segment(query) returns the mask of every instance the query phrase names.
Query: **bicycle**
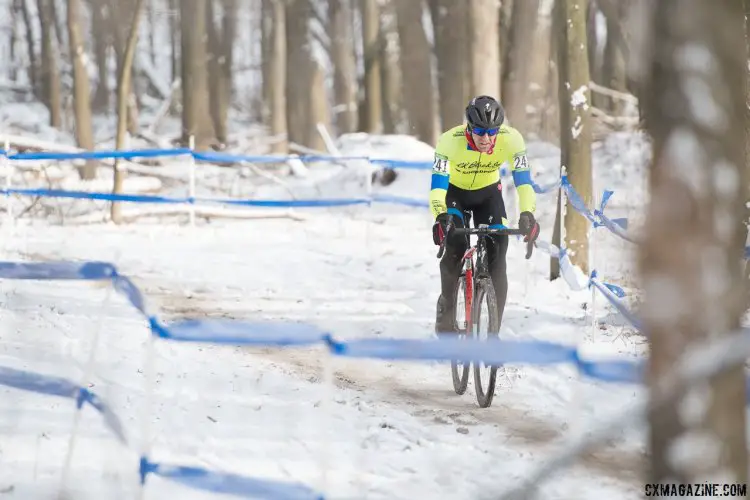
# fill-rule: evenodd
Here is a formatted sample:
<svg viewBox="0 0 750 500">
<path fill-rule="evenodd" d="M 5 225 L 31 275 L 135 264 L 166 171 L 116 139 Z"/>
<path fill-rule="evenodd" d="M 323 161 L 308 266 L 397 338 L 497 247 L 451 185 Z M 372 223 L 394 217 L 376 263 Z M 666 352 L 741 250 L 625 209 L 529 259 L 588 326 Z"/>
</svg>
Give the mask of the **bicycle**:
<svg viewBox="0 0 750 500">
<path fill-rule="evenodd" d="M 453 301 L 459 340 L 468 338 L 470 331 L 473 338 L 479 339 L 481 333 L 479 329 L 482 317 L 482 304 L 486 299 L 488 326 L 486 334 L 488 340 L 499 337 L 499 322 L 496 297 L 489 269 L 485 238 L 499 236 L 525 235 L 519 228 L 490 228 L 484 223 L 475 228 L 468 227 L 471 216 L 471 212 L 465 212 L 464 217 L 467 227 L 463 228 L 452 227 L 447 231 L 438 251 L 437 258 L 442 258 L 449 234 L 466 235 L 468 247 L 462 258 L 462 269 Z M 488 381 L 485 387 L 482 381 L 480 363 L 474 363 L 474 380 L 477 402 L 481 408 L 488 408 L 493 400 L 496 381 L 497 366 L 491 366 Z M 451 360 L 451 368 L 454 390 L 459 395 L 464 394 L 468 386 L 468 379 L 471 362 L 463 363 Z M 532 256 L 534 241 L 527 241 L 526 260 Z M 471 235 L 477 236 L 476 244 L 471 246 Z M 464 299 L 463 307 L 459 307 L 459 299 Z M 463 315 L 462 320 L 459 315 Z"/>
</svg>

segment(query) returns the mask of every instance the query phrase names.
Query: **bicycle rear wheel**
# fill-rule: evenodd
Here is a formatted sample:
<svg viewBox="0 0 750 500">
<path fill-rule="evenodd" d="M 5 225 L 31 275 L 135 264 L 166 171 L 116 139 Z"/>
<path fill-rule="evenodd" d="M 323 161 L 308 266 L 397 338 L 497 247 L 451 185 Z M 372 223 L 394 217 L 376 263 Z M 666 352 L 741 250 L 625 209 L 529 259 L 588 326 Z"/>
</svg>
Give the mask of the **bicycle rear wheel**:
<svg viewBox="0 0 750 500">
<path fill-rule="evenodd" d="M 476 340 L 483 340 L 490 341 L 498 337 L 499 321 L 494 287 L 490 278 L 482 278 L 477 281 L 473 306 L 472 321 L 477 328 L 473 328 L 473 335 Z M 474 382 L 477 402 L 481 408 L 486 408 L 491 405 L 494 395 L 496 382 L 497 366 L 486 366 L 480 362 L 474 362 Z"/>
<path fill-rule="evenodd" d="M 462 273 L 459 278 L 454 299 L 454 309 L 456 317 L 455 319 L 458 327 L 458 338 L 465 339 L 468 333 L 467 330 L 471 326 L 467 323 L 466 312 L 466 302 L 469 297 L 467 297 L 466 276 Z M 457 361 L 451 361 L 451 368 L 453 384 L 456 394 L 460 395 L 464 394 L 468 386 L 469 374 L 471 364 L 468 362 L 464 363 Z"/>
</svg>

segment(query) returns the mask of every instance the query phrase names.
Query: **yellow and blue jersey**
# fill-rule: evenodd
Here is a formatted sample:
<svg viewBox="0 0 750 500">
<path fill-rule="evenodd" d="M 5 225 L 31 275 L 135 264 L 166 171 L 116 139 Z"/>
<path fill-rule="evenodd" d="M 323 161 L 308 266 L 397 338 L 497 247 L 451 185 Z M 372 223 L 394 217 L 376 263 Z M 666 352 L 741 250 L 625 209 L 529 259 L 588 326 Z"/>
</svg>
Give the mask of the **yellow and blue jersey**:
<svg viewBox="0 0 750 500">
<path fill-rule="evenodd" d="M 506 125 L 501 126 L 496 138 L 495 146 L 491 153 L 480 153 L 469 146 L 465 135 L 466 125 L 459 125 L 443 133 L 439 139 L 435 149 L 435 159 L 433 164 L 430 197 L 430 208 L 434 218 L 447 211 L 445 200 L 449 185 L 466 190 L 478 190 L 499 182 L 501 166 L 508 163 L 518 194 L 520 212 L 528 211 L 534 214 L 536 206 L 536 194 L 532 186 L 531 173 L 523 137 L 516 129 Z"/>
</svg>

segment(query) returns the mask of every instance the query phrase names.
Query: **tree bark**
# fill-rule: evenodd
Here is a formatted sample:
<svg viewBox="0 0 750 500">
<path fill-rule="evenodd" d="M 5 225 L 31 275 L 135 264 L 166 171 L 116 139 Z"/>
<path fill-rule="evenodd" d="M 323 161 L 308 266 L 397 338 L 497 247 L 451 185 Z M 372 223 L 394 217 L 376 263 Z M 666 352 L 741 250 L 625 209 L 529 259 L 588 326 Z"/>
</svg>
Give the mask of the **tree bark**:
<svg viewBox="0 0 750 500">
<path fill-rule="evenodd" d="M 401 72 L 403 76 L 403 89 L 410 132 L 423 142 L 434 145 L 437 140 L 434 88 L 432 84 L 431 49 L 424 31 L 422 21 L 424 13 L 424 3 L 420 0 L 396 1 L 397 21 L 400 49 Z"/>
<path fill-rule="evenodd" d="M 180 23 L 178 20 L 179 7 L 178 6 L 177 0 L 168 0 L 168 6 L 170 14 L 169 18 L 170 38 L 171 52 L 170 50 L 171 74 L 171 80 L 172 82 L 176 81 L 179 76 L 181 80 L 180 66 L 181 35 Z"/>
<path fill-rule="evenodd" d="M 222 0 L 221 29 L 216 26 L 214 11 L 214 0 L 208 0 L 206 6 L 209 56 L 208 61 L 210 70 L 209 75 L 211 114 L 217 139 L 220 143 L 225 144 L 228 138 L 227 121 L 232 85 L 232 71 L 233 50 L 236 27 L 235 21 L 237 12 L 237 5 L 236 0 Z"/>
<path fill-rule="evenodd" d="M 377 134 L 382 132 L 382 87 L 380 63 L 381 65 L 379 45 L 380 41 L 379 30 L 379 21 L 380 11 L 377 0 L 362 0 L 363 55 L 364 54 L 365 81 L 364 104 L 363 109 L 365 117 L 364 122 L 364 132 Z"/>
<path fill-rule="evenodd" d="M 606 42 L 604 52 L 602 70 L 602 79 L 601 83 L 606 87 L 623 92 L 627 92 L 627 86 L 625 70 L 624 47 L 624 39 L 618 35 L 617 26 L 623 22 L 624 14 L 623 8 L 627 5 L 623 3 L 618 6 L 616 17 L 613 15 L 606 18 L 607 32 Z M 623 101 L 609 97 L 603 96 L 604 108 L 614 116 L 621 116 L 623 108 Z"/>
<path fill-rule="evenodd" d="M 25 27 L 26 44 L 28 52 L 29 60 L 28 76 L 35 94 L 38 98 L 44 95 L 43 85 L 41 82 L 42 78 L 38 77 L 39 68 L 36 56 L 33 27 L 27 2 L 31 0 L 20 0 L 21 4 L 21 11 Z"/>
<path fill-rule="evenodd" d="M 529 85 L 529 80 L 531 61 L 531 54 L 535 53 L 535 39 L 539 8 L 539 0 L 523 0 L 514 2 L 513 7 L 507 54 L 504 71 L 505 78 L 502 85 L 502 98 L 510 124 L 521 132 L 526 134 L 526 107 L 528 99 L 527 92 Z"/>
<path fill-rule="evenodd" d="M 42 85 L 43 99 L 49 111 L 50 117 L 49 125 L 55 128 L 61 128 L 62 124 L 62 108 L 61 85 L 59 72 L 57 62 L 60 54 L 56 51 L 52 36 L 53 25 L 52 18 L 51 0 L 37 0 L 41 29 L 41 48 L 42 70 L 40 74 Z"/>
<path fill-rule="evenodd" d="M 86 62 L 87 58 L 80 27 L 80 0 L 68 0 L 67 7 L 67 14 L 68 36 L 73 67 L 74 87 L 74 102 L 77 144 L 84 150 L 93 150 L 94 144 L 90 99 L 90 88 Z M 79 174 L 83 180 L 94 179 L 96 175 L 96 161 L 87 161 L 85 166 L 79 169 Z"/>
<path fill-rule="evenodd" d="M 471 97 L 469 47 L 468 13 L 465 6 L 454 0 L 436 0 L 436 6 L 434 19 L 436 40 L 435 50 L 438 62 L 437 75 L 441 129 L 444 130 L 461 123 L 464 118 L 465 108 Z"/>
<path fill-rule="evenodd" d="M 214 142 L 215 134 L 209 108 L 209 93 L 207 59 L 205 42 L 206 34 L 206 0 L 181 0 L 180 4 L 181 32 L 181 54 L 183 101 L 182 126 L 182 144 L 188 144 L 191 136 L 195 138 L 195 147 L 199 150 L 205 150 Z"/>
<path fill-rule="evenodd" d="M 500 42 L 498 30 L 500 9 L 496 0 L 468 0 L 469 34 L 469 58 L 471 66 L 470 74 L 471 78 L 471 95 L 488 95 L 500 100 L 501 72 L 501 62 Z"/>
<path fill-rule="evenodd" d="M 267 0 L 270 5 L 272 19 L 268 65 L 266 77 L 268 83 L 267 88 L 269 95 L 268 100 L 270 104 L 270 121 L 271 133 L 277 139 L 272 146 L 272 152 L 279 154 L 288 154 L 288 137 L 286 91 L 287 52 L 286 37 L 286 10 L 282 0 Z"/>
<path fill-rule="evenodd" d="M 351 0 L 329 0 L 329 16 L 332 27 L 332 34 L 331 47 L 334 71 L 334 107 L 336 128 L 339 134 L 351 133 L 356 131 L 357 125 L 357 93 L 356 60 L 354 50 L 354 41 L 352 29 L 353 24 L 352 20 L 353 12 Z"/>
<path fill-rule="evenodd" d="M 94 53 L 98 71 L 98 79 L 97 86 L 93 100 L 93 106 L 95 110 L 105 111 L 109 111 L 110 94 L 109 81 L 108 83 L 109 73 L 107 51 L 110 45 L 109 39 L 111 23 L 108 18 L 110 15 L 105 1 L 99 0 L 92 0 L 90 3 L 92 14 L 92 24 L 94 43 Z"/>
<path fill-rule="evenodd" d="M 116 149 L 120 150 L 125 147 L 126 134 L 128 127 L 129 101 L 131 94 L 131 87 L 132 65 L 137 44 L 140 21 L 144 0 L 136 0 L 130 31 L 118 77 L 117 116 Z M 120 167 L 120 159 L 115 159 L 113 194 L 122 193 L 125 173 Z M 116 224 L 121 222 L 120 203 L 111 203 L 111 220 Z"/>
<path fill-rule="evenodd" d="M 694 0 L 661 0 L 653 3 L 649 66 L 645 107 L 650 110 L 648 124 L 653 142 L 653 160 L 649 178 L 651 195 L 646 213 L 645 242 L 638 260 L 646 294 L 642 316 L 651 341 L 648 371 L 648 384 L 656 384 L 664 374 L 672 371 L 686 350 L 699 341 L 723 337 L 739 326 L 744 307 L 740 268 L 745 236 L 743 225 L 746 180 L 745 155 L 745 73 L 747 69 L 743 36 L 743 5 L 735 0 L 698 1 Z M 665 482 L 686 484 L 698 482 L 747 483 L 748 470 L 745 418 L 745 387 L 744 366 L 738 366 L 691 388 L 669 407 L 649 415 L 651 456 L 649 483 Z"/>
<path fill-rule="evenodd" d="M 586 32 L 586 0 L 563 0 L 565 20 L 566 43 L 562 48 L 565 52 L 565 78 L 562 82 L 561 103 L 561 141 L 566 141 L 567 161 L 563 164 L 567 171 L 568 180 L 581 197 L 587 207 L 591 207 L 592 199 L 591 141 L 589 76 Z M 572 263 L 580 267 L 584 273 L 589 274 L 588 219 L 576 212 L 568 200 L 565 218 L 565 231 L 566 243 Z"/>
<path fill-rule="evenodd" d="M 318 58 L 324 51 L 318 46 L 319 41 L 314 38 L 311 23 L 315 22 L 313 7 L 309 0 L 291 0 L 287 5 L 287 47 L 288 51 L 287 68 L 287 108 L 289 140 L 316 150 L 325 150 L 326 146 L 317 129 L 317 124 L 321 123 L 328 128 L 330 127 L 330 116 L 328 108 L 328 99 L 322 65 Z"/>
<path fill-rule="evenodd" d="M 402 50 L 398 36 L 397 17 L 395 5 L 396 1 L 386 0 L 381 4 L 379 56 L 381 62 L 380 69 L 382 88 L 382 102 L 383 134 L 393 134 L 404 131 L 408 119 L 404 110 L 403 75 L 401 70 L 400 61 L 402 54 Z"/>
<path fill-rule="evenodd" d="M 746 172 L 745 193 L 744 197 L 746 201 L 745 219 L 744 222 L 747 234 L 745 245 L 750 245 L 750 65 L 745 73 L 746 98 L 745 107 L 745 121 L 744 125 L 745 135 L 745 168 Z M 750 60 L 750 0 L 743 0 L 745 37 L 745 58 Z M 750 260 L 745 258 L 745 287 L 746 309 L 750 309 Z"/>
</svg>

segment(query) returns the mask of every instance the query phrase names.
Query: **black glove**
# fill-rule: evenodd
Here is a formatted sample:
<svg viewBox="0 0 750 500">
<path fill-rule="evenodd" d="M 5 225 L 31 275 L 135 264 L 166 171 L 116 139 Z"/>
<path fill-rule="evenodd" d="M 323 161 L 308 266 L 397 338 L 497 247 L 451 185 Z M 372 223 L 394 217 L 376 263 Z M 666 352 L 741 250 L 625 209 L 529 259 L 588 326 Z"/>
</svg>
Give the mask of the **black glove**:
<svg viewBox="0 0 750 500">
<path fill-rule="evenodd" d="M 445 212 L 438 215 L 432 229 L 433 241 L 435 245 L 441 245 L 448 232 L 453 226 L 453 216 Z"/>
<path fill-rule="evenodd" d="M 525 211 L 520 214 L 518 226 L 521 231 L 526 235 L 524 239 L 525 242 L 534 241 L 537 239 L 540 233 L 540 228 L 539 224 L 535 220 L 534 216 L 531 212 Z"/>
</svg>

